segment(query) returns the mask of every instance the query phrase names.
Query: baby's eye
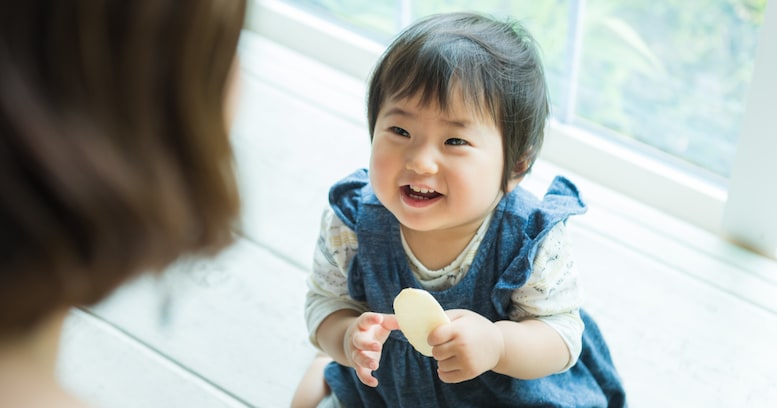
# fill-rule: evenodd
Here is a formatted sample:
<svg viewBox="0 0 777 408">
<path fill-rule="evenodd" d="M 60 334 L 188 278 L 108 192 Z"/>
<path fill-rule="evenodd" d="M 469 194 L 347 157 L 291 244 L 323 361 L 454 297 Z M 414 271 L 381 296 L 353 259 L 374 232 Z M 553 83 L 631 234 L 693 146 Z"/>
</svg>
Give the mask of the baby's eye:
<svg viewBox="0 0 777 408">
<path fill-rule="evenodd" d="M 410 136 L 409 132 L 399 127 L 393 126 L 389 129 L 394 133 L 401 136 L 408 137 Z"/>
<path fill-rule="evenodd" d="M 458 138 L 450 138 L 445 141 L 445 144 L 449 145 L 460 146 L 467 145 L 469 144 L 466 140 Z"/>
</svg>

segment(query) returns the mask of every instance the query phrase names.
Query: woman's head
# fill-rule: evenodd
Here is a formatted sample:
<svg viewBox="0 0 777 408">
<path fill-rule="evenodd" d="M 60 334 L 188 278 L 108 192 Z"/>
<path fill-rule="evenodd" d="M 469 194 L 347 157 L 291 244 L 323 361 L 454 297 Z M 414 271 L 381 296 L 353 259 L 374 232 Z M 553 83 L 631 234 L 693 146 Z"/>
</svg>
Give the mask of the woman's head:
<svg viewBox="0 0 777 408">
<path fill-rule="evenodd" d="M 501 187 L 506 190 L 509 179 L 522 177 L 532 166 L 542 145 L 544 129 L 549 111 L 548 94 L 542 65 L 537 44 L 528 32 L 517 23 L 502 23 L 476 14 L 454 13 L 427 17 L 404 30 L 390 46 L 377 65 L 371 80 L 368 98 L 368 121 L 372 136 L 380 109 L 387 100 L 410 98 L 419 94 L 423 104 L 434 105 L 446 110 L 453 98 L 452 92 L 459 92 L 468 106 L 479 115 L 493 121 L 501 131 L 503 140 L 504 168 Z"/>
<path fill-rule="evenodd" d="M 135 273 L 161 269 L 182 254 L 213 253 L 228 243 L 239 206 L 225 118 L 225 100 L 238 37 L 243 23 L 245 2 L 236 0 L 196 0 L 184 2 L 150 0 L 93 2 L 87 1 L 31 0 L 0 5 L 0 195 L 0 336 L 26 329 L 56 310 L 73 305 L 95 303 Z"/>
</svg>

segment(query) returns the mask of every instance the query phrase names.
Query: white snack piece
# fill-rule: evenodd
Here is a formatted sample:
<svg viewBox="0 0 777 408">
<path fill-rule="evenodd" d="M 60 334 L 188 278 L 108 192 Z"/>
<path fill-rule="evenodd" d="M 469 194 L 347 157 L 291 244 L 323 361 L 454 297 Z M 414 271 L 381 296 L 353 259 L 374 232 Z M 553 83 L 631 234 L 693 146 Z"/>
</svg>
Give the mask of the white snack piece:
<svg viewBox="0 0 777 408">
<path fill-rule="evenodd" d="M 395 315 L 402 333 L 417 351 L 426 356 L 432 356 L 432 348 L 427 341 L 430 332 L 441 325 L 449 323 L 449 318 L 435 298 L 425 290 L 410 288 L 405 288 L 395 298 L 393 304 Z"/>
</svg>

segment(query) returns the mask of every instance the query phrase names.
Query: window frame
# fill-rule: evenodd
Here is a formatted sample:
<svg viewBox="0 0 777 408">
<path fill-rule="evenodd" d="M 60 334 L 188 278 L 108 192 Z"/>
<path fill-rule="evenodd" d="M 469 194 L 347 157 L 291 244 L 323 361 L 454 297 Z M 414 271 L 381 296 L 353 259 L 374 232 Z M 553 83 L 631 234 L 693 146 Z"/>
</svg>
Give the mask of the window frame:
<svg viewBox="0 0 777 408">
<path fill-rule="evenodd" d="M 721 228 L 727 237 L 736 242 L 757 252 L 773 258 L 777 258 L 777 184 L 774 178 L 777 173 L 777 133 L 774 122 L 777 111 L 774 99 L 777 94 L 777 81 L 773 76 L 777 69 L 777 6 L 770 0 L 766 6 L 764 21 L 760 31 L 753 76 L 749 90 L 746 109 L 729 184 L 728 200 L 726 204 Z"/>
<path fill-rule="evenodd" d="M 589 180 L 630 197 L 718 236 L 732 241 L 768 257 L 777 258 L 777 215 L 770 209 L 777 208 L 777 181 L 770 185 L 769 174 L 777 174 L 777 161 L 769 157 L 769 152 L 777 152 L 777 135 L 773 130 L 770 137 L 763 130 L 771 128 L 770 113 L 777 114 L 767 98 L 777 94 L 777 82 L 767 74 L 777 71 L 777 6 L 767 4 L 759 41 L 747 105 L 728 188 L 713 180 L 687 171 L 666 159 L 600 136 L 582 128 L 552 120 L 548 124 L 546 139 L 540 158 L 572 171 Z M 274 41 L 334 67 L 359 79 L 367 80 L 375 62 L 386 47 L 326 20 L 278 0 L 254 0 L 250 3 L 246 28 Z"/>
</svg>

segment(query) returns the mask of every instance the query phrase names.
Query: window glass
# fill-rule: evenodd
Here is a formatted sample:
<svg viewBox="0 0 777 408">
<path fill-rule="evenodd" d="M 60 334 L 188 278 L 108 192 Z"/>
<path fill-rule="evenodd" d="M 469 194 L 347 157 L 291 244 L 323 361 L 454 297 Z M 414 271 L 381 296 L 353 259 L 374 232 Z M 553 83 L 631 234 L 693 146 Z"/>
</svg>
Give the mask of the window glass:
<svg viewBox="0 0 777 408">
<path fill-rule="evenodd" d="M 283 2 L 294 5 L 358 32 L 363 35 L 383 43 L 388 44 L 391 38 L 396 34 L 403 23 L 400 19 L 401 8 L 399 2 L 394 0 L 286 0 Z"/>
<path fill-rule="evenodd" d="M 477 10 L 501 18 L 509 17 L 524 23 L 541 44 L 549 83 L 554 116 L 561 121 L 591 130 L 594 134 L 632 145 L 636 148 L 678 159 L 673 161 L 722 179 L 729 177 L 751 76 L 758 34 L 767 0 L 637 0 L 626 2 L 615 0 L 428 0 L 421 1 L 305 0 L 286 0 L 387 44 L 402 27 L 422 16 L 439 12 Z"/>
<path fill-rule="evenodd" d="M 630 2 L 608 1 L 587 1 L 585 9 L 585 22 L 578 88 L 577 120 L 591 122 L 669 153 L 724 177 L 729 176 L 740 126 L 745 107 L 747 87 L 751 78 L 758 30 L 763 18 L 765 0 L 711 0 L 690 2 L 681 0 L 635 0 Z"/>
</svg>

